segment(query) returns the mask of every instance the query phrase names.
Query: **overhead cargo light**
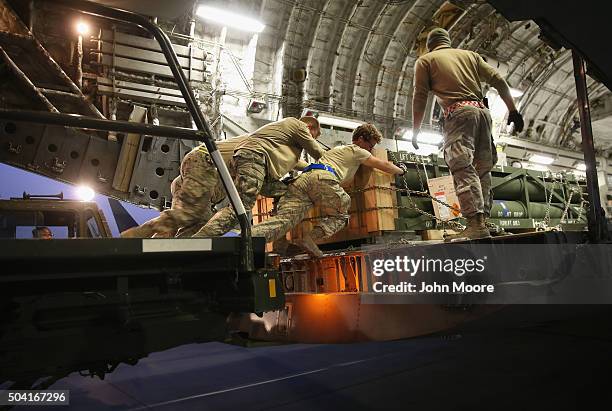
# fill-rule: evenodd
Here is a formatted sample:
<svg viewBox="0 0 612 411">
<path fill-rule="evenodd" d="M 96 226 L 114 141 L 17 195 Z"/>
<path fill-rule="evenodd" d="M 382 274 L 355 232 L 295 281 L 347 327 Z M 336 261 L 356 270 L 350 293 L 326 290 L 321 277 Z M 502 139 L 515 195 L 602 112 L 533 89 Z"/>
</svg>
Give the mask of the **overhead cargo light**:
<svg viewBox="0 0 612 411">
<path fill-rule="evenodd" d="M 423 131 L 418 134 L 417 140 L 419 143 L 428 144 L 434 146 L 438 146 L 442 142 L 444 137 L 438 133 L 426 131 Z M 411 140 L 413 133 L 412 129 L 408 129 L 403 135 L 402 138 L 406 140 Z"/>
<path fill-rule="evenodd" d="M 510 88 L 510 92 L 511 96 L 517 98 L 515 97 L 520 97 L 525 93 L 522 91 L 514 88 Z"/>
<path fill-rule="evenodd" d="M 538 154 L 534 154 L 530 156 L 529 160 L 530 162 L 539 164 L 544 165 L 549 165 L 553 163 L 554 162 L 554 158 L 547 156 Z"/>
<path fill-rule="evenodd" d="M 545 165 L 533 163 L 529 162 L 530 163 L 523 163 L 523 168 L 524 168 L 537 171 L 550 171 L 549 167 L 548 167 Z"/>
<path fill-rule="evenodd" d="M 419 149 L 415 149 L 410 142 L 403 139 L 397 139 L 396 142 L 396 147 L 398 151 L 405 151 L 419 155 L 424 156 L 428 156 L 432 154 L 436 154 L 440 151 L 438 146 L 424 143 L 419 144 Z"/>
<path fill-rule="evenodd" d="M 493 120 L 498 121 L 502 121 L 505 117 L 507 112 L 507 108 L 505 104 L 498 94 L 494 89 L 490 89 L 487 93 L 486 96 L 488 100 L 490 113 Z"/>
<path fill-rule="evenodd" d="M 357 122 L 329 116 L 319 115 L 317 118 L 321 125 L 326 125 L 336 127 L 340 127 L 349 129 L 353 130 L 364 123 L 360 122 Z"/>
<path fill-rule="evenodd" d="M 432 145 L 437 146 L 442 142 L 444 137 L 440 134 L 439 133 L 427 132 L 421 132 L 417 137 L 418 142 L 419 142 Z"/>
<path fill-rule="evenodd" d="M 437 145 L 425 144 L 420 144 L 418 150 L 414 150 L 411 145 L 411 149 L 409 151 L 413 152 L 418 155 L 424 156 L 428 156 L 432 154 L 438 153 L 439 149 Z"/>
<path fill-rule="evenodd" d="M 75 193 L 80 201 L 91 201 L 94 199 L 95 195 L 95 191 L 91 188 L 87 186 L 79 186 L 75 188 Z"/>
<path fill-rule="evenodd" d="M 78 21 L 75 27 L 78 34 L 83 36 L 87 35 L 90 31 L 90 29 L 89 24 L 83 21 Z"/>
<path fill-rule="evenodd" d="M 254 19 L 236 14 L 225 10 L 202 5 L 197 8 L 196 14 L 202 19 L 240 30 L 249 32 L 260 33 L 264 30 L 265 26 L 264 24 Z"/>
</svg>

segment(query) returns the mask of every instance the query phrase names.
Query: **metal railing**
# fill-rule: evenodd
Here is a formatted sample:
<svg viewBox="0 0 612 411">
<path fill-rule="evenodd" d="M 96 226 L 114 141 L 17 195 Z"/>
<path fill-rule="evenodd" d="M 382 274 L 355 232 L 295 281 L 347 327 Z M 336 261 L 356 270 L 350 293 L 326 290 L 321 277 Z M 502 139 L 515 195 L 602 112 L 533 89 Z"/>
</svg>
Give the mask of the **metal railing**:
<svg viewBox="0 0 612 411">
<path fill-rule="evenodd" d="M 242 269 L 246 271 L 254 271 L 254 261 L 250 221 L 226 165 L 217 149 L 210 127 L 199 107 L 197 100 L 181 67 L 177 56 L 168 37 L 161 28 L 144 16 L 127 11 L 109 7 L 83 0 L 55 0 L 53 5 L 60 5 L 90 15 L 136 25 L 150 33 L 158 42 L 175 79 L 198 131 L 189 130 L 183 128 L 146 125 L 98 119 L 91 117 L 52 113 L 0 110 L 0 119 L 19 121 L 25 121 L 61 125 L 71 127 L 88 128 L 107 131 L 134 132 L 160 136 L 196 140 L 200 140 L 204 142 L 218 171 L 222 182 L 240 224 L 242 245 L 241 251 Z"/>
</svg>

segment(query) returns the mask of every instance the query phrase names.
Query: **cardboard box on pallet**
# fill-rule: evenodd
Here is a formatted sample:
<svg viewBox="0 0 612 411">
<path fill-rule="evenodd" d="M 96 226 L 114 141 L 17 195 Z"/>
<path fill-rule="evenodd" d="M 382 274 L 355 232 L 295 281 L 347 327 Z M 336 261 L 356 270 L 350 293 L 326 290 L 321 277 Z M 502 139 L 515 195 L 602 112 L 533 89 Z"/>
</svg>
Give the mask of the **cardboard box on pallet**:
<svg viewBox="0 0 612 411">
<path fill-rule="evenodd" d="M 273 209 L 273 199 L 268 197 L 258 196 L 255 204 L 252 210 L 253 222 L 254 225 L 258 224 L 270 218 L 270 214 Z M 272 252 L 272 243 L 268 243 L 266 246 L 266 252 Z"/>
<path fill-rule="evenodd" d="M 258 224 L 266 220 L 270 217 L 270 214 L 273 209 L 273 198 L 264 197 L 262 196 L 258 196 L 255 204 L 252 210 L 253 220 L 254 225 Z"/>
</svg>

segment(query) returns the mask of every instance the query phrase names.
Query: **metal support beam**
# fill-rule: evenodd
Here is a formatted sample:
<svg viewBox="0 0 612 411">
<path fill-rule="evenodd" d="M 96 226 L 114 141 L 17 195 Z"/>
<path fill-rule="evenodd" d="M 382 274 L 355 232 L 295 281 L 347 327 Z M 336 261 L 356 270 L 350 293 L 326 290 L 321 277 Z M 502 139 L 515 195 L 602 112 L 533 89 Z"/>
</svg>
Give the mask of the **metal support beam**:
<svg viewBox="0 0 612 411">
<path fill-rule="evenodd" d="M 17 80 L 31 96 L 42 104 L 51 112 L 58 113 L 57 108 L 42 94 L 40 89 L 36 87 L 23 71 L 21 70 L 4 50 L 0 47 L 0 65 L 3 61 L 7 65 L 9 70 L 13 73 Z"/>
<path fill-rule="evenodd" d="M 111 131 L 127 133 L 132 133 L 171 138 L 199 141 L 203 141 L 206 135 L 203 131 L 186 128 L 170 126 L 158 126 L 150 124 L 137 123 L 125 121 L 100 119 L 92 117 L 70 114 L 20 110 L 8 110 L 0 109 L 0 120 L 55 125 L 92 130 Z"/>
<path fill-rule="evenodd" d="M 242 251 L 243 267 L 245 271 L 254 271 L 253 251 L 250 222 L 245 209 L 227 168 L 217 148 L 208 123 L 200 109 L 198 102 L 183 70 L 169 38 L 160 27 L 155 24 L 147 17 L 127 11 L 104 6 L 93 2 L 81 0 L 55 0 L 53 5 L 59 5 L 91 15 L 132 24 L 139 26 L 151 34 L 159 42 L 160 46 L 185 101 L 188 109 L 198 129 L 204 132 L 203 140 L 219 173 L 222 182 L 239 221 L 241 228 L 241 236 L 244 247 Z"/>
<path fill-rule="evenodd" d="M 580 120 L 582 141 L 582 146 L 586 168 L 586 173 L 587 187 L 590 205 L 587 214 L 590 241 L 597 242 L 608 239 L 609 234 L 607 230 L 604 211 L 601 205 L 597 174 L 595 153 L 592 130 L 588 96 L 587 92 L 585 63 L 583 59 L 576 50 L 572 50 L 573 63 Z"/>
</svg>

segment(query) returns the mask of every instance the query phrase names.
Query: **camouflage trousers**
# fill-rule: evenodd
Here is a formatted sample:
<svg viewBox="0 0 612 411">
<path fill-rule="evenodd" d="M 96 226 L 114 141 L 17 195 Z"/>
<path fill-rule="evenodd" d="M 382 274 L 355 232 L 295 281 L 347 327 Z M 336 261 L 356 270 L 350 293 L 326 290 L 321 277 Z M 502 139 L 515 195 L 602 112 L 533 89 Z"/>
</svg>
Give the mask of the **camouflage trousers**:
<svg viewBox="0 0 612 411">
<path fill-rule="evenodd" d="M 180 209 L 182 206 L 181 201 L 182 191 L 182 179 L 181 174 L 175 178 L 171 184 L 172 204 L 170 209 Z M 179 227 L 175 235 L 177 237 L 191 236 L 195 232 L 208 221 L 206 216 L 210 217 L 210 214 L 205 214 L 202 218 L 195 222 L 189 227 Z"/>
<path fill-rule="evenodd" d="M 488 110 L 470 106 L 464 106 L 451 113 L 445 121 L 444 128 L 445 137 L 444 146 L 444 157 L 451 173 L 463 216 L 470 217 L 480 212 L 489 217 L 492 204 L 491 171 L 497 160 L 496 149 L 491 135 L 492 121 Z"/>
<path fill-rule="evenodd" d="M 265 180 L 261 190 L 260 195 L 274 199 L 275 209 L 279 199 L 287 192 L 287 184 L 280 181 L 275 181 Z M 201 218 L 190 226 L 184 226 L 179 228 L 176 234 L 176 237 L 191 237 L 201 229 L 208 221 L 212 215 L 211 213 L 204 213 Z M 211 203 L 217 205 L 227 198 L 225 189 L 220 179 L 218 179 L 218 182 L 212 194 Z M 172 209 L 177 208 L 176 200 L 179 198 L 178 190 L 180 190 L 182 186 L 182 179 L 180 175 L 171 183 L 171 190 L 173 198 L 172 203 Z"/>
<path fill-rule="evenodd" d="M 209 155 L 197 150 L 193 150 L 186 155 L 181 164 L 180 176 L 174 179 L 171 186 L 172 196 L 172 204 L 171 208 L 162 212 L 159 217 L 152 219 L 141 226 L 143 238 L 155 235 L 161 237 L 174 237 L 181 228 L 181 232 L 190 227 L 195 227 L 199 228 L 209 220 L 213 213 L 212 208 L 215 192 L 215 188 L 219 185 L 217 172 Z"/>
<path fill-rule="evenodd" d="M 312 229 L 308 235 L 314 240 L 331 236 L 346 226 L 349 217 L 348 212 L 351 202 L 350 196 L 340 186 L 338 182 L 327 170 L 313 170 L 303 174 L 289 186 L 286 195 L 282 197 L 278 205 L 278 210 L 275 216 L 253 227 L 252 237 L 265 237 L 267 242 L 275 241 L 284 236 L 287 232 L 298 224 L 315 204 L 319 205 L 324 216 L 322 219 L 316 221 Z"/>
<path fill-rule="evenodd" d="M 178 191 L 182 189 L 182 178 L 180 174 L 172 181 L 170 188 L 172 197 L 172 203 L 171 207 L 174 208 L 178 201 L 177 200 Z"/>
<path fill-rule="evenodd" d="M 203 227 L 212 215 L 213 215 L 212 206 L 218 202 L 222 201 L 225 197 L 225 193 L 222 185 L 219 179 L 212 196 L 211 201 L 211 211 L 202 213 L 199 219 L 189 219 L 187 223 L 191 224 L 191 225 L 179 227 L 175 235 L 177 237 L 190 237 L 202 227 Z M 185 206 L 181 203 L 182 195 L 182 178 L 180 175 L 175 178 L 171 184 L 172 203 L 171 210 L 180 209 Z"/>
<path fill-rule="evenodd" d="M 252 210 L 258 195 L 261 191 L 265 181 L 267 172 L 265 155 L 248 150 L 237 150 L 230 163 L 230 172 L 234 177 L 234 183 L 246 210 L 248 211 Z M 219 236 L 224 234 L 236 226 L 238 222 L 236 214 L 231 205 L 228 205 L 216 213 L 201 230 L 199 230 L 193 237 L 206 237 Z"/>
</svg>

